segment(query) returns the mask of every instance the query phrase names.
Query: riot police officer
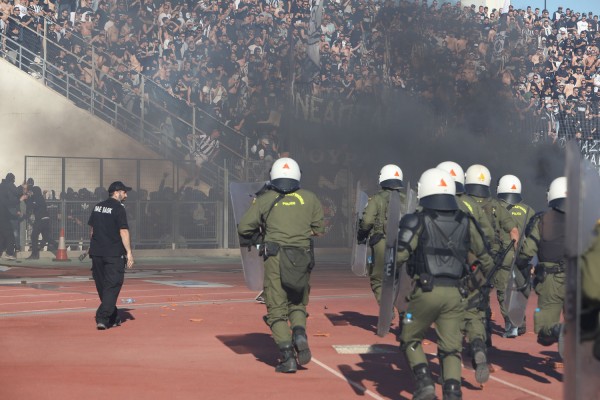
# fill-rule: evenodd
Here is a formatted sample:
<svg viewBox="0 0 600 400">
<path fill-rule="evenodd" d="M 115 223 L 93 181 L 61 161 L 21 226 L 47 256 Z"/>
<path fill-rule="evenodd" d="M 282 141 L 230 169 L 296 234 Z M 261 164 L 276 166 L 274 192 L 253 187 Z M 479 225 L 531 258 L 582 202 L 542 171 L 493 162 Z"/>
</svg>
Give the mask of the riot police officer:
<svg viewBox="0 0 600 400">
<path fill-rule="evenodd" d="M 262 235 L 264 258 L 264 293 L 268 313 L 265 320 L 271 329 L 273 337 L 280 351 L 281 359 L 276 368 L 276 372 L 293 373 L 297 371 L 297 365 L 307 364 L 311 358 L 306 332 L 307 306 L 309 299 L 309 279 L 314 260 L 311 237 L 320 235 L 324 233 L 323 211 L 320 202 L 312 192 L 300 188 L 301 171 L 296 161 L 290 158 L 280 158 L 274 162 L 270 171 L 270 183 L 268 189 L 259 194 L 240 221 L 238 228 L 241 246 L 257 242 L 256 235 Z"/>
<path fill-rule="evenodd" d="M 547 196 L 549 210 L 536 214 L 532 219 L 526 229 L 526 237 L 519 257 L 524 259 L 520 262 L 527 263 L 536 253 L 539 261 L 535 269 L 534 289 L 538 295 L 538 306 L 534 315 L 534 329 L 538 336 L 537 341 L 544 346 L 550 346 L 558 341 L 561 329 L 560 318 L 565 296 L 565 280 L 566 276 L 565 263 L 565 225 L 566 221 L 565 208 L 567 193 L 567 177 L 559 177 L 552 181 Z"/>
<path fill-rule="evenodd" d="M 401 334 L 401 349 L 405 354 L 416 380 L 416 388 L 412 398 L 420 400 L 435 399 L 435 390 L 422 346 L 423 333 L 435 322 L 438 336 L 438 354 L 442 371 L 444 400 L 461 399 L 461 363 L 460 356 L 462 348 L 461 324 L 463 320 L 466 293 L 463 279 L 471 270 L 467 266 L 469 257 L 479 260 L 480 268 L 488 271 L 492 266 L 492 260 L 487 250 L 482 232 L 473 218 L 459 209 L 455 196 L 455 185 L 450 174 L 440 169 L 430 169 L 423 173 L 418 184 L 418 197 L 421 210 L 413 214 L 407 214 L 402 218 L 399 229 L 397 263 L 407 262 L 409 272 L 415 281 L 414 289 L 410 296 Z"/>
<path fill-rule="evenodd" d="M 481 301 L 483 294 L 478 290 L 474 290 L 468 297 L 463 321 L 461 325 L 461 329 L 465 336 L 469 344 L 469 350 L 472 360 L 472 366 L 475 372 L 476 381 L 480 383 L 485 383 L 489 378 L 489 370 L 487 362 L 486 333 L 486 311 L 483 307 L 486 303 Z M 456 189 L 456 199 L 460 209 L 471 216 L 476 220 L 484 234 L 484 243 L 489 252 L 489 238 L 495 237 L 490 221 L 481 207 L 473 198 L 465 194 L 465 175 L 461 166 L 455 162 L 449 161 L 440 163 L 437 167 L 449 173 L 455 181 Z"/>
<path fill-rule="evenodd" d="M 385 245 L 385 233 L 386 218 L 390 194 L 393 191 L 399 191 L 403 186 L 403 172 L 397 165 L 389 164 L 383 167 L 380 171 L 379 178 L 379 183 L 381 190 L 370 198 L 363 212 L 359 227 L 357 234 L 358 243 L 367 241 L 371 249 L 372 261 L 369 267 L 369 278 L 372 291 L 379 305 L 381 298 L 381 289 L 383 276 Z M 401 192 L 401 201 L 405 196 Z"/>
<path fill-rule="evenodd" d="M 523 202 L 522 193 L 522 185 L 520 179 L 513 175 L 504 175 L 498 182 L 497 190 L 498 206 L 506 209 L 513 217 L 519 231 L 522 233 L 529 222 L 534 217 L 535 213 L 532 207 Z M 493 285 L 496 289 L 497 298 L 505 324 L 505 331 L 502 337 L 509 338 L 513 338 L 525 333 L 525 322 L 521 327 L 512 326 L 505 305 L 505 292 L 509 280 L 510 270 L 514 256 L 512 249 L 502 261 L 502 266 L 495 275 L 493 281 Z M 500 233 L 503 247 L 507 246 L 511 240 L 508 234 L 501 230 Z M 529 274 L 526 270 L 522 280 L 529 280 Z M 522 275 L 519 269 L 514 272 Z"/>
<path fill-rule="evenodd" d="M 599 328 L 600 322 L 600 226 L 600 221 L 596 224 L 595 231 L 595 238 L 590 248 L 583 254 L 581 268 L 582 296 L 582 309 L 586 313 L 581 317 L 592 323 L 586 325 L 590 328 L 583 332 L 581 334 L 587 334 L 586 340 L 594 340 L 593 353 L 595 358 L 600 361 L 600 330 Z"/>
<path fill-rule="evenodd" d="M 492 197 L 490 189 L 491 175 L 488 168 L 480 164 L 474 164 L 467 169 L 465 176 L 465 190 L 468 196 L 472 198 L 482 209 L 487 217 L 492 228 L 493 236 L 487 238 L 490 245 L 492 257 L 496 257 L 503 249 L 505 245 L 501 239 L 506 235 L 511 239 L 518 243 L 519 236 L 519 232 L 516 224 L 511 214 L 503 207 L 499 206 L 497 200 Z M 491 329 L 491 311 L 489 303 L 489 287 L 482 288 L 481 301 L 476 307 L 483 312 L 481 316 L 485 322 L 485 340 L 487 348 L 492 346 Z"/>
</svg>

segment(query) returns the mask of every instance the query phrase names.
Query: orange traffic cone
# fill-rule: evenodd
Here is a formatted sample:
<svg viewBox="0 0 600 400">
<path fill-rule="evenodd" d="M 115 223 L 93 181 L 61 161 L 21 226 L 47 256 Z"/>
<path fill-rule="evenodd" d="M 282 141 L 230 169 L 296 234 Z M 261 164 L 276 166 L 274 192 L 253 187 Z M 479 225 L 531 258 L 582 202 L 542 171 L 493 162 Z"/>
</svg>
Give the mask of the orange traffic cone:
<svg viewBox="0 0 600 400">
<path fill-rule="evenodd" d="M 63 262 L 67 261 L 71 261 L 68 257 L 65 243 L 64 230 L 65 229 L 61 229 L 60 232 L 59 243 L 58 248 L 56 254 L 56 258 L 53 258 L 53 261 L 59 261 Z"/>
</svg>

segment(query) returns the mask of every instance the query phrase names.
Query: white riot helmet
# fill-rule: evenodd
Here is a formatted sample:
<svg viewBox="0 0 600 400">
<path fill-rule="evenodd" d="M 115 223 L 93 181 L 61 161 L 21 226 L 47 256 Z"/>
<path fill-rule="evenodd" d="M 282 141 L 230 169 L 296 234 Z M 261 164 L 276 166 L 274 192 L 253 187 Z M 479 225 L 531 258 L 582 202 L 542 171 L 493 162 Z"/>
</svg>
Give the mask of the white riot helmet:
<svg viewBox="0 0 600 400">
<path fill-rule="evenodd" d="M 275 188 L 278 192 L 287 193 L 293 192 L 299 189 L 299 184 L 301 176 L 301 172 L 299 166 L 296 161 L 290 158 L 280 158 L 273 163 L 270 172 L 270 180 L 271 186 Z"/>
<path fill-rule="evenodd" d="M 436 168 L 441 169 L 447 172 L 451 175 L 455 182 L 456 188 L 456 193 L 459 194 L 464 193 L 464 183 L 465 175 L 463 170 L 461 166 L 454 162 L 450 161 L 446 161 L 438 164 Z"/>
<path fill-rule="evenodd" d="M 491 196 L 490 188 L 491 176 L 489 169 L 481 164 L 474 164 L 467 169 L 465 176 L 465 189 L 467 194 L 479 197 L 487 198 Z"/>
<path fill-rule="evenodd" d="M 560 177 L 555 179 L 554 179 L 550 185 L 547 195 L 548 202 L 548 206 L 556 209 L 563 212 L 565 211 L 565 206 L 567 194 L 567 177 Z"/>
<path fill-rule="evenodd" d="M 379 178 L 379 183 L 381 187 L 393 189 L 399 189 L 403 187 L 403 173 L 401 169 L 396 165 L 392 164 L 388 164 L 383 167 L 380 171 Z"/>
<path fill-rule="evenodd" d="M 515 205 L 522 201 L 522 187 L 521 182 L 519 178 L 513 175 L 505 175 L 498 180 L 497 193 L 497 197 L 503 200 L 512 205 Z"/>
<path fill-rule="evenodd" d="M 447 172 L 441 169 L 433 168 L 424 172 L 421 176 L 418 183 L 418 192 L 419 204 L 423 207 L 443 211 L 458 210 L 458 205 L 455 197 L 456 191 L 456 186 L 453 177 Z"/>
</svg>

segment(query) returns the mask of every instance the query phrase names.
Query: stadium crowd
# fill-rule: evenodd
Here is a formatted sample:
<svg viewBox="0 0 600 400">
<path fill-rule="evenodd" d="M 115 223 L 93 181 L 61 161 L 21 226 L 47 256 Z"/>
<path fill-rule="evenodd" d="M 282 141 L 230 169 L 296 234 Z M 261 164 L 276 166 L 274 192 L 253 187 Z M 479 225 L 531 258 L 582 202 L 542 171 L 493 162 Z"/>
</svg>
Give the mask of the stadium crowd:
<svg viewBox="0 0 600 400">
<path fill-rule="evenodd" d="M 251 151 L 256 159 L 276 156 L 279 122 L 292 80 L 313 96 L 337 99 L 347 103 L 376 102 L 391 91 L 416 97 L 433 107 L 437 115 L 460 124 L 470 103 L 463 100 L 491 86 L 511 103 L 515 129 L 524 128 L 534 141 L 573 138 L 598 139 L 600 73 L 598 16 L 561 7 L 552 12 L 537 8 L 498 10 L 455 2 L 350 0 L 326 1 L 319 44 L 321 59 L 320 70 L 306 78 L 308 25 L 311 8 L 310 0 L 197 0 L 30 0 L 3 0 L 0 5 L 4 55 L 11 61 L 17 61 L 14 41 L 41 55 L 45 47 L 48 61 L 69 75 L 100 90 L 104 96 L 132 111 L 141 109 L 142 74 L 145 78 L 144 96 L 155 96 L 166 109 L 177 110 L 183 120 L 189 117 L 192 107 L 202 108 L 217 119 L 255 141 Z M 151 113 L 166 135 L 181 146 L 191 132 L 172 118 L 159 113 Z"/>
</svg>

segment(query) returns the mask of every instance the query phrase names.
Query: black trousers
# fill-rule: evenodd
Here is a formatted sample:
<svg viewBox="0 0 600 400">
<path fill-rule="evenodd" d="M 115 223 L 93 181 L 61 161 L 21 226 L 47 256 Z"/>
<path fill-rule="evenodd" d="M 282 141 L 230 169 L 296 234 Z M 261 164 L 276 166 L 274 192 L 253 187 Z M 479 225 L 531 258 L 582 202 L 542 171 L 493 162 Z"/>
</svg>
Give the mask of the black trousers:
<svg viewBox="0 0 600 400">
<path fill-rule="evenodd" d="M 31 236 L 32 254 L 39 254 L 40 248 L 47 244 L 50 249 L 55 249 L 58 247 L 56 242 L 50 236 L 50 218 L 46 218 L 42 219 L 36 219 L 33 226 Z M 38 238 L 41 233 L 42 239 L 41 243 L 38 243 Z"/>
<path fill-rule="evenodd" d="M 92 262 L 92 273 L 101 303 L 96 312 L 96 322 L 108 325 L 113 324 L 118 316 L 118 311 L 116 304 L 118 297 L 124 281 L 125 261 L 124 257 L 113 257 L 91 256 Z"/>
</svg>

